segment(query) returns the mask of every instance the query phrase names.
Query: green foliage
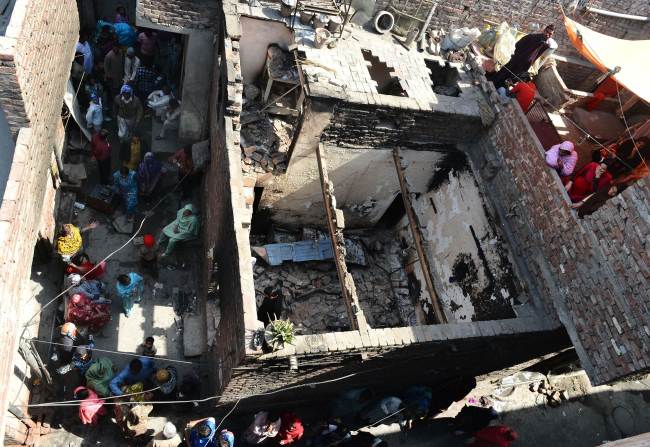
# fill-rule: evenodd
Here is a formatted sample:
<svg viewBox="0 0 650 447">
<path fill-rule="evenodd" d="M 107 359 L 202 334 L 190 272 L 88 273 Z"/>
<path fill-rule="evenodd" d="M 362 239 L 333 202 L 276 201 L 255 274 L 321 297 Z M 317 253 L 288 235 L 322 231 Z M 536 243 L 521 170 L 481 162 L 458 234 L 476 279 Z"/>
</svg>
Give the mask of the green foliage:
<svg viewBox="0 0 650 447">
<path fill-rule="evenodd" d="M 271 337 L 269 344 L 274 351 L 282 348 L 283 344 L 292 344 L 295 339 L 295 332 L 294 325 L 288 320 L 275 319 L 269 324 L 270 328 Z"/>
</svg>

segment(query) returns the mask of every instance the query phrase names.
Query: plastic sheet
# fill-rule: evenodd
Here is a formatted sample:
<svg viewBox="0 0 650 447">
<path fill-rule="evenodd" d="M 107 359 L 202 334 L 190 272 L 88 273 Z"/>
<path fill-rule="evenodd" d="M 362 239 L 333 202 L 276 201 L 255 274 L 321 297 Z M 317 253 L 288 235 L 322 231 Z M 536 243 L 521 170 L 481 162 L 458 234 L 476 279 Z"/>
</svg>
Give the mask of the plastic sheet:
<svg viewBox="0 0 650 447">
<path fill-rule="evenodd" d="M 510 59 L 515 50 L 516 39 L 517 33 L 517 29 L 509 26 L 507 22 L 502 22 L 497 29 L 495 45 L 494 46 L 493 56 L 496 62 L 500 65 L 505 65 Z"/>
</svg>

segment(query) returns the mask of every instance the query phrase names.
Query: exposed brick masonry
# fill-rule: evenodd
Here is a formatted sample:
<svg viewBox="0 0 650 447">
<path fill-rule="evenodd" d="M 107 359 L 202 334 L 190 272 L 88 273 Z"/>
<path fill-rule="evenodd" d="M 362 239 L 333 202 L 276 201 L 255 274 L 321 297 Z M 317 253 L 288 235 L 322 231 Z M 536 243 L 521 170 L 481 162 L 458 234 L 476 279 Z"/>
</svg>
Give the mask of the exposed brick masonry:
<svg viewBox="0 0 650 447">
<path fill-rule="evenodd" d="M 650 364 L 650 322 L 648 316 L 648 281 L 650 277 L 650 258 L 647 251 L 647 235 L 650 231 L 649 203 L 650 197 L 650 181 L 646 180 L 630 188 L 621 196 L 607 203 L 602 209 L 586 220 L 579 220 L 570 207 L 570 203 L 555 172 L 545 166 L 543 151 L 518 106 L 513 103 L 499 108 L 501 112 L 487 136 L 470 150 L 471 157 L 487 184 L 487 189 L 495 206 L 512 237 L 511 246 L 516 257 L 526 260 L 531 280 L 547 306 L 551 303 L 572 339 L 584 367 L 594 383 L 602 383 L 646 370 Z"/>
<path fill-rule="evenodd" d="M 188 29 L 205 29 L 212 28 L 216 23 L 219 10 L 220 2 L 208 0 L 138 0 L 137 5 L 137 15 L 145 18 L 153 23 L 158 25 L 180 27 Z"/>
</svg>

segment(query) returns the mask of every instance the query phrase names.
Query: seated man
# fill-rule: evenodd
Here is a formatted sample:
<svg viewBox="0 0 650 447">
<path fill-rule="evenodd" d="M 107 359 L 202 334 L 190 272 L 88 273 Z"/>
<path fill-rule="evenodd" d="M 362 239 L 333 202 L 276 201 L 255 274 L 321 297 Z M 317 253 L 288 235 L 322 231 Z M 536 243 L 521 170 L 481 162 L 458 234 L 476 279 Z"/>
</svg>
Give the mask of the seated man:
<svg viewBox="0 0 650 447">
<path fill-rule="evenodd" d="M 576 166 L 578 159 L 578 155 L 574 148 L 574 144 L 570 141 L 565 141 L 560 144 L 555 145 L 546 151 L 546 162 L 548 166 L 556 170 L 561 177 L 567 177 L 572 174 Z"/>
<path fill-rule="evenodd" d="M 155 90 L 149 94 L 147 103 L 148 107 L 153 110 L 157 118 L 163 118 L 167 107 L 170 102 L 172 98 L 171 90 L 169 86 L 163 86 L 161 90 Z"/>
<path fill-rule="evenodd" d="M 124 369 L 111 380 L 110 387 L 112 394 L 118 396 L 123 395 L 121 388 L 122 385 L 130 385 L 139 382 L 148 382 L 154 371 L 154 367 L 153 360 L 148 357 L 142 357 L 137 359 L 133 359 Z"/>
</svg>

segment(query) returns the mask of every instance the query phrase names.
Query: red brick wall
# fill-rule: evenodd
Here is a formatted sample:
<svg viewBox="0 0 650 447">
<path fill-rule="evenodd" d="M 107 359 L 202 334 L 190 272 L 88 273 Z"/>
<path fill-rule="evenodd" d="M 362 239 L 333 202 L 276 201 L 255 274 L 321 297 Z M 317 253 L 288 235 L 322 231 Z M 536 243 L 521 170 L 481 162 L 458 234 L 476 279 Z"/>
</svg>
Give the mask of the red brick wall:
<svg viewBox="0 0 650 447">
<path fill-rule="evenodd" d="M 78 33 L 78 18 L 75 3 L 65 0 L 17 0 L 7 34 L 2 40 L 2 49 L 0 57 L 0 104 L 4 109 L 17 142 L 9 180 L 0 210 L 0 244 L 3 248 L 3 255 L 0 259 L 0 350 L 0 402 L 0 438 L 2 433 L 8 396 L 16 397 L 17 393 L 7 385 L 13 370 L 13 360 L 17 344 L 17 336 L 22 326 L 21 304 L 29 292 L 27 288 L 34 248 L 44 209 L 52 210 L 54 206 L 51 193 L 46 197 L 46 193 L 51 187 L 50 167 L 54 150 L 60 150 L 63 136 L 60 125 L 60 115 L 65 87 L 68 77 Z"/>
<path fill-rule="evenodd" d="M 650 229 L 650 181 L 646 180 L 630 188 L 589 218 L 582 220 L 571 210 L 568 198 L 555 172 L 545 166 L 543 151 L 519 107 L 513 104 L 500 107 L 501 112 L 483 140 L 471 150 L 472 160 L 479 169 L 509 235 L 515 256 L 525 261 L 529 280 L 549 312 L 553 308 L 569 333 L 583 366 L 594 383 L 603 383 L 646 370 L 650 364 L 650 320 L 647 312 L 650 272 L 650 257 L 645 246 Z"/>
</svg>

